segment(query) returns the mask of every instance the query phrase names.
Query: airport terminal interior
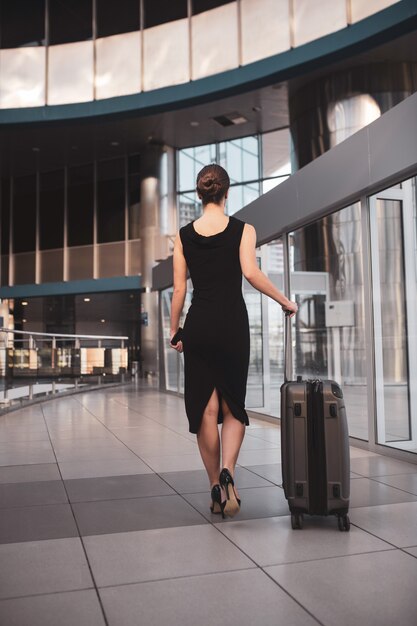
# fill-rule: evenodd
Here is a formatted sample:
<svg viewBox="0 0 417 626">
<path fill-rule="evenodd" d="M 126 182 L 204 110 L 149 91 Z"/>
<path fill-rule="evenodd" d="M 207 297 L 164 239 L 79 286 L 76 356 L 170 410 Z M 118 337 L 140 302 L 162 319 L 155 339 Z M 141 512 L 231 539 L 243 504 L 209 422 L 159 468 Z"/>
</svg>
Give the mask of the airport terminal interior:
<svg viewBox="0 0 417 626">
<path fill-rule="evenodd" d="M 227 625 L 416 626 L 417 605 L 417 0 L 413 0 L 23 0 L 0 0 L 0 626 L 126 626 Z M 203 214 L 196 190 L 196 174 L 210 162 L 226 168 L 232 181 L 224 212 L 256 227 L 256 262 L 272 282 L 300 307 L 291 323 L 291 353 L 285 363 L 282 307 L 242 278 L 242 290 L 250 324 L 250 358 L 245 406 L 250 418 L 234 474 L 243 506 L 234 518 L 210 513 L 210 483 L 184 409 L 184 356 L 170 346 L 174 240 L 179 229 Z M 342 386 L 348 422 L 350 462 L 350 532 L 340 532 L 336 518 L 305 515 L 302 529 L 293 529 L 282 482 L 280 390 L 286 368 L 305 379 L 331 379 Z M 193 297 L 193 283 L 188 276 L 182 325 Z"/>
</svg>

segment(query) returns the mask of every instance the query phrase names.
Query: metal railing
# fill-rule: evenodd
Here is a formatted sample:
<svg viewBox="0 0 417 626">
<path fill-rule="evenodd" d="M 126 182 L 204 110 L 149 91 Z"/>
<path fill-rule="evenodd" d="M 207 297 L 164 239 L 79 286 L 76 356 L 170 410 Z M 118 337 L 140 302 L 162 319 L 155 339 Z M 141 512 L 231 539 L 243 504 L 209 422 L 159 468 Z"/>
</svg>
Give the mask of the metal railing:
<svg viewBox="0 0 417 626">
<path fill-rule="evenodd" d="M 45 333 L 14 330 L 0 327 L 0 411 L 25 402 L 32 401 L 37 397 L 65 392 L 72 392 L 108 383 L 124 383 L 128 372 L 128 350 L 126 346 L 127 336 L 79 335 L 56 333 Z"/>
</svg>

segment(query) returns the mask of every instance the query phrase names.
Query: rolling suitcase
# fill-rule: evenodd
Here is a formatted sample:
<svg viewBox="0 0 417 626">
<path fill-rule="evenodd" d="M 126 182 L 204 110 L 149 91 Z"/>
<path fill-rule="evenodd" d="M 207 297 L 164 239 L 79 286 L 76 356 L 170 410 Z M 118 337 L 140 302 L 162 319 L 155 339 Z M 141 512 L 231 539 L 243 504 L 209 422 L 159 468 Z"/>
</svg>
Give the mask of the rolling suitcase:
<svg viewBox="0 0 417 626">
<path fill-rule="evenodd" d="M 286 368 L 284 383 L 281 387 L 281 441 L 283 486 L 291 514 L 292 529 L 301 529 L 303 525 L 303 514 L 318 515 L 337 515 L 339 529 L 349 531 L 350 466 L 348 429 L 342 389 L 334 380 L 304 380 L 299 376 L 296 381 L 289 381 Z M 285 363 L 287 367 L 291 346 L 291 319 L 286 316 L 285 323 Z"/>
</svg>

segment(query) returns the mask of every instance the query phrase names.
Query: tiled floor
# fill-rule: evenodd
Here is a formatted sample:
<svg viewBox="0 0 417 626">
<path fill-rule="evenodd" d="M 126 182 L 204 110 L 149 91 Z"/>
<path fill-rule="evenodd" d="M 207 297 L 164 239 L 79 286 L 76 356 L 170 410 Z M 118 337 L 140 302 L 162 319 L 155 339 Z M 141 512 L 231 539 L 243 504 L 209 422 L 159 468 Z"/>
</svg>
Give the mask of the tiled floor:
<svg viewBox="0 0 417 626">
<path fill-rule="evenodd" d="M 152 389 L 124 387 L 57 399 L 0 417 L 0 626 L 196 626 L 339 625 L 417 626 L 417 466 L 351 447 L 351 533 L 341 533 L 334 518 L 305 518 L 303 531 L 292 531 L 281 483 L 279 427 L 252 418 L 240 454 L 236 480 L 243 501 L 240 513 L 233 519 L 210 514 L 207 477 L 197 447 L 195 435 L 189 433 L 182 399 Z"/>
</svg>

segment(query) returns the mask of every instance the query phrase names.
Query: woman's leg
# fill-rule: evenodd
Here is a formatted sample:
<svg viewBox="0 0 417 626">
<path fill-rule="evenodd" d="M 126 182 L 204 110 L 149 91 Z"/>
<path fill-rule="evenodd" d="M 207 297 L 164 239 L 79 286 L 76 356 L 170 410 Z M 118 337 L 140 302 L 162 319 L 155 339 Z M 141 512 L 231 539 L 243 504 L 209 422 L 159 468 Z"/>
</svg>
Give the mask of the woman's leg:
<svg viewBox="0 0 417 626">
<path fill-rule="evenodd" d="M 222 398 L 223 423 L 221 432 L 222 454 L 222 466 L 228 469 L 234 479 L 235 467 L 240 449 L 245 433 L 245 425 L 233 416 L 224 398 Z M 235 486 L 236 495 L 238 496 L 237 486 Z"/>
<path fill-rule="evenodd" d="M 197 440 L 201 456 L 209 478 L 210 484 L 210 488 L 219 482 L 220 464 L 220 441 L 217 420 L 219 407 L 218 396 L 215 387 L 204 411 L 201 424 L 197 433 Z"/>
</svg>

